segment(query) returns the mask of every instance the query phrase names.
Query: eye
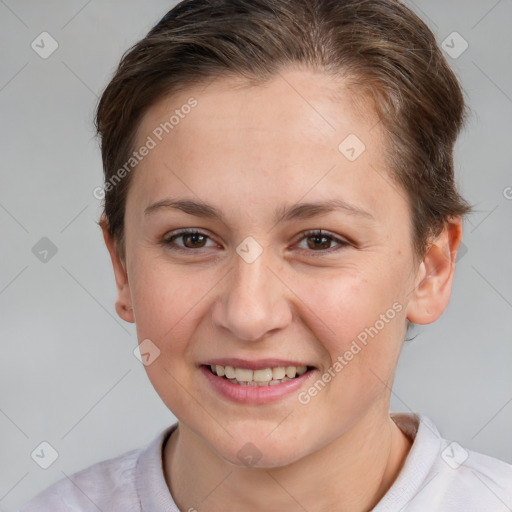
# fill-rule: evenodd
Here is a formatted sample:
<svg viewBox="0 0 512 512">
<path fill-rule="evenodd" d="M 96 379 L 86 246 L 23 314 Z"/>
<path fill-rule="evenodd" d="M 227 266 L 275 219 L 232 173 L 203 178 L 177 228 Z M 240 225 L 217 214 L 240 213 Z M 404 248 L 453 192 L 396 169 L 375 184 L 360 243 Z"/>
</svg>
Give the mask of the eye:
<svg viewBox="0 0 512 512">
<path fill-rule="evenodd" d="M 350 243 L 328 232 L 320 230 L 309 230 L 301 234 L 302 237 L 300 241 L 306 240 L 306 249 L 310 249 L 313 252 L 319 252 L 323 253 L 328 252 L 330 253 L 350 244 Z M 340 246 L 332 250 L 328 247 L 333 243 L 331 242 L 335 242 Z"/>
<path fill-rule="evenodd" d="M 193 229 L 188 229 L 173 233 L 167 236 L 162 240 L 162 244 L 172 250 L 183 251 L 188 251 L 196 249 L 202 249 L 206 247 L 205 244 L 210 237 L 203 232 Z M 185 244 L 182 246 L 176 244 L 175 240 L 181 240 Z M 217 246 L 214 242 L 211 246 Z"/>
<path fill-rule="evenodd" d="M 207 248 L 206 242 L 210 239 L 208 235 L 195 229 L 187 229 L 172 233 L 165 237 L 161 243 L 171 250 L 189 252 L 195 249 L 200 249 Z M 327 252 L 331 253 L 345 246 L 351 245 L 350 243 L 328 232 L 320 230 L 309 230 L 301 233 L 300 243 L 305 239 L 307 247 L 302 250 L 310 250 L 307 252 L 320 252 L 322 256 Z M 329 247 L 333 242 L 337 243 L 339 247 L 333 249 Z M 175 240 L 181 240 L 183 245 L 177 244 Z M 215 247 L 218 245 L 213 242 L 209 247 Z"/>
</svg>

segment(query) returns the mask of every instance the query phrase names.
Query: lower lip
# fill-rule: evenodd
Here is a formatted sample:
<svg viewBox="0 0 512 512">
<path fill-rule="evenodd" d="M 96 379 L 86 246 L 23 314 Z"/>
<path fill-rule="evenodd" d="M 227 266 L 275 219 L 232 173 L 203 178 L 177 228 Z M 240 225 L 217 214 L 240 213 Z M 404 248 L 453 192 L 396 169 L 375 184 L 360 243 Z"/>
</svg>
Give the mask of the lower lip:
<svg viewBox="0 0 512 512">
<path fill-rule="evenodd" d="M 264 386 L 247 386 L 235 384 L 224 378 L 214 375 L 206 366 L 201 366 L 200 369 L 203 374 L 215 391 L 224 397 L 239 403 L 252 404 L 263 404 L 276 401 L 297 391 L 311 375 L 314 372 L 310 370 L 302 375 L 280 384 Z"/>
</svg>

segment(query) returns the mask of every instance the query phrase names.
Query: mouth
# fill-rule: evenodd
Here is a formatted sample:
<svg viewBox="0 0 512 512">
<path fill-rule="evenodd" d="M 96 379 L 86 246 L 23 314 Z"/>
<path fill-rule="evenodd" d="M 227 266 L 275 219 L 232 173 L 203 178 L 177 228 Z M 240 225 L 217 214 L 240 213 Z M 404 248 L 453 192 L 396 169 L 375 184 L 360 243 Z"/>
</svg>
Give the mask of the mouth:
<svg viewBox="0 0 512 512">
<path fill-rule="evenodd" d="M 261 405 L 292 398 L 318 371 L 317 367 L 304 365 L 296 361 L 269 359 L 254 361 L 242 359 L 231 358 L 206 361 L 198 366 L 204 378 L 207 388 L 213 391 L 217 397 L 241 404 Z"/>
<path fill-rule="evenodd" d="M 279 385 L 298 378 L 315 368 L 308 366 L 279 366 L 256 369 L 241 368 L 228 365 L 213 364 L 211 365 L 203 365 L 210 373 L 227 381 L 233 384 L 241 386 L 264 387 Z"/>
</svg>

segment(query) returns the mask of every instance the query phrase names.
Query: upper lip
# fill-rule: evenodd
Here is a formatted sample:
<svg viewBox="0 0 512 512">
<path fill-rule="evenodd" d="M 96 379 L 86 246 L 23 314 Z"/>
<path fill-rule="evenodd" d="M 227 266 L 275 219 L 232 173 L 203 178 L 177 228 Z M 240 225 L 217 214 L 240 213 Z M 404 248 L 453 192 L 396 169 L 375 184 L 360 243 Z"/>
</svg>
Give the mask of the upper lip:
<svg viewBox="0 0 512 512">
<path fill-rule="evenodd" d="M 210 366 L 216 365 L 225 366 L 230 366 L 234 368 L 257 370 L 261 369 L 281 367 L 287 367 L 291 366 L 295 367 L 306 366 L 312 366 L 305 363 L 281 359 L 269 358 L 254 360 L 249 360 L 237 358 L 216 358 L 200 364 Z"/>
</svg>

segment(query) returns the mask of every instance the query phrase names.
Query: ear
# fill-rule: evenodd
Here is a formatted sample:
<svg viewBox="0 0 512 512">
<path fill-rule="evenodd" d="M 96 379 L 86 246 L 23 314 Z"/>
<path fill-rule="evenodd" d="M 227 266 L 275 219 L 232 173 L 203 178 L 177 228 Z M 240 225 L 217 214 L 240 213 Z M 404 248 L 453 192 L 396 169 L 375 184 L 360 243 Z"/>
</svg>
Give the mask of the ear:
<svg viewBox="0 0 512 512">
<path fill-rule="evenodd" d="M 434 322 L 442 315 L 449 303 L 455 269 L 455 260 L 462 237 L 462 219 L 458 217 L 453 217 L 446 221 L 442 232 L 432 243 L 418 269 L 415 280 L 414 288 L 410 294 L 410 300 L 407 307 L 407 318 L 415 324 L 429 324 Z"/>
<path fill-rule="evenodd" d="M 125 321 L 135 323 L 135 317 L 131 303 L 131 296 L 125 262 L 119 257 L 116 242 L 108 230 L 108 224 L 106 218 L 102 216 L 99 223 L 103 233 L 104 240 L 110 255 L 112 261 L 118 295 L 115 306 L 117 314 Z"/>
</svg>

